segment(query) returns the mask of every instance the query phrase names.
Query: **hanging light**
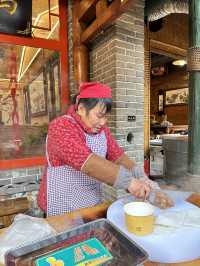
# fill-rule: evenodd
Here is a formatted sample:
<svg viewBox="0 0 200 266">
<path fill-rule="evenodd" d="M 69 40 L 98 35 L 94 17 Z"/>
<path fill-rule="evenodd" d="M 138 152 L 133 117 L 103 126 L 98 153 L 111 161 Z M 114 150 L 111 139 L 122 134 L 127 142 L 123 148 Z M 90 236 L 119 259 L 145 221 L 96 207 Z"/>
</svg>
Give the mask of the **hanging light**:
<svg viewBox="0 0 200 266">
<path fill-rule="evenodd" d="M 174 60 L 172 63 L 173 65 L 178 66 L 183 66 L 187 64 L 186 60 L 182 59 L 177 59 L 179 60 Z"/>
</svg>

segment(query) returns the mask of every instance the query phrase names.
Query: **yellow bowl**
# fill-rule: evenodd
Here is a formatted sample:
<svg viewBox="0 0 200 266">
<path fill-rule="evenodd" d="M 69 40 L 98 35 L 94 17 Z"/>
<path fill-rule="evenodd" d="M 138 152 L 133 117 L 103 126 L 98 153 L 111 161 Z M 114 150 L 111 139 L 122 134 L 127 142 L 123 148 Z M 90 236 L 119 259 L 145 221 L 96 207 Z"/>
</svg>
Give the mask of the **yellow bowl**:
<svg viewBox="0 0 200 266">
<path fill-rule="evenodd" d="M 149 203 L 147 202 L 132 202 L 125 204 L 124 208 L 125 216 L 125 220 L 126 226 L 129 232 L 136 234 L 134 235 L 142 236 L 147 235 L 152 233 L 154 228 L 154 222 L 155 218 L 153 214 L 154 214 L 155 207 Z"/>
</svg>

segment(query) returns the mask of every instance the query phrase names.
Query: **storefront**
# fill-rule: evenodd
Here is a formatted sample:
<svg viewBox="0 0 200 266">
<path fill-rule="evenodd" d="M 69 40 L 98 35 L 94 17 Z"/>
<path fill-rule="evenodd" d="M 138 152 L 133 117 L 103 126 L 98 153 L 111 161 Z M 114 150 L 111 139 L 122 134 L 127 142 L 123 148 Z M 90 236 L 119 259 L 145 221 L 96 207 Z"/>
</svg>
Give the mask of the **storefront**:
<svg viewBox="0 0 200 266">
<path fill-rule="evenodd" d="M 0 34 L 0 189 L 0 195 L 16 198 L 27 196 L 32 205 L 25 202 L 21 211 L 25 211 L 31 206 L 34 216 L 39 216 L 36 198 L 45 162 L 45 141 L 49 122 L 56 117 L 64 113 L 69 102 L 69 98 L 77 92 L 77 85 L 83 81 L 99 81 L 112 87 L 113 107 L 109 122 L 109 128 L 128 156 L 133 159 L 140 165 L 144 165 L 144 155 L 149 156 L 150 126 L 150 99 L 153 104 L 153 113 L 159 111 L 164 107 L 170 113 L 175 115 L 172 90 L 181 89 L 180 94 L 187 95 L 188 79 L 184 81 L 184 85 L 180 87 L 175 86 L 159 94 L 162 85 L 157 86 L 155 97 L 150 98 L 150 85 L 151 67 L 150 62 L 154 55 L 167 47 L 171 55 L 173 45 L 157 39 L 153 36 L 144 20 L 144 13 L 145 1 L 118 0 L 108 1 L 48 0 L 44 1 L 34 0 L 27 13 L 23 22 L 27 24 L 23 29 L 23 34 L 13 23 L 11 29 L 15 28 L 15 32 L 10 32 L 4 28 Z M 110 203 L 103 203 L 103 205 L 81 210 L 77 217 L 87 221 L 105 216 Z M 19 6 L 28 1 L 13 1 L 5 6 L 0 4 L 0 8 L 6 15 L 13 16 L 17 14 Z M 111 202 L 124 195 L 124 191 L 107 186 L 104 193 Z M 18 211 L 6 213 L 8 208 L 4 206 L 5 212 L 0 214 L 0 227 L 8 226 L 12 220 L 9 216 L 16 215 Z M 49 218 L 62 227 L 58 232 L 66 229 L 66 220 L 71 219 L 75 213 L 70 213 L 63 216 Z M 186 107 L 187 103 L 185 99 L 181 106 L 185 112 L 184 120 L 178 125 L 185 125 L 187 118 Z M 185 53 L 187 48 L 176 48 L 176 52 Z M 174 30 L 173 26 L 170 31 L 173 40 Z M 149 262 L 145 265 L 155 265 L 157 264 Z M 170 20 L 172 16 L 168 16 L 165 21 Z M 122 210 L 121 206 L 116 210 Z M 167 92 L 169 98 L 165 97 Z"/>
<path fill-rule="evenodd" d="M 68 68 L 66 59 L 68 54 L 67 47 L 67 5 L 62 1 L 33 1 L 24 2 L 19 0 L 15 7 L 14 4 L 2 5 L 0 12 L 4 19 L 2 24 L 0 38 L 1 64 L 0 97 L 0 173 L 1 177 L 0 186 L 14 192 L 22 192 L 24 189 L 19 185 L 24 182 L 37 188 L 38 181 L 41 174 L 41 168 L 44 164 L 45 147 L 45 140 L 49 121 L 62 113 L 66 108 L 68 100 Z M 11 186 L 11 183 L 17 185 Z"/>
<path fill-rule="evenodd" d="M 66 5 L 62 4 L 59 7 L 58 1 L 46 1 L 34 3 L 30 9 L 30 20 L 26 23 L 31 26 L 27 37 L 26 35 L 27 27 L 22 34 L 16 31 L 16 36 L 7 34 L 1 34 L 0 38 L 1 46 L 1 90 L 0 96 L 1 102 L 0 119 L 1 127 L 0 168 L 5 169 L 6 167 L 11 168 L 18 166 L 22 167 L 31 164 L 31 160 L 36 157 L 44 155 L 43 145 L 48 122 L 58 115 L 66 105 L 67 101 L 67 74 L 63 75 L 67 70 L 67 60 L 61 60 L 67 57 L 67 36 L 66 11 Z M 24 12 L 26 10 L 19 10 L 17 7 L 16 12 Z M 25 15 L 23 13 L 19 16 Z"/>
<path fill-rule="evenodd" d="M 124 7 L 128 1 L 124 1 L 120 11 L 119 4 L 110 1 L 106 11 L 104 6 L 98 6 L 98 26 L 104 28 L 100 35 L 98 27 L 92 23 L 95 18 L 94 5 L 87 7 L 93 18 L 89 23 L 87 19 L 87 9 L 81 6 L 81 22 L 87 26 L 81 37 L 85 43 L 80 47 L 77 43 L 78 28 L 74 22 L 72 0 L 65 3 L 61 1 L 58 7 L 58 1 L 45 1 L 41 3 L 33 0 L 32 13 L 32 37 L 15 35 L 1 34 L 0 38 L 2 49 L 3 62 L 8 62 L 12 58 L 15 71 L 14 73 L 16 82 L 12 84 L 15 88 L 11 93 L 11 80 L 8 76 L 10 68 L 3 63 L 4 75 L 2 80 L 0 106 L 1 122 L 0 129 L 1 133 L 0 150 L 0 191 L 12 194 L 21 193 L 31 190 L 38 191 L 39 180 L 42 175 L 45 151 L 44 146 L 48 123 L 55 117 L 65 112 L 69 97 L 77 92 L 77 83 L 84 80 L 97 80 L 111 86 L 113 90 L 114 107 L 109 125 L 121 146 L 123 146 L 129 156 L 141 164 L 143 163 L 143 62 L 144 55 L 143 48 L 144 33 L 143 10 L 143 4 L 133 5 L 128 14 L 118 20 L 115 19 L 126 10 Z M 105 10 L 105 15 L 101 17 L 101 7 Z M 132 31 L 132 24 L 137 24 L 136 30 Z M 77 57 L 73 58 L 74 48 Z M 112 195 L 118 194 L 113 190 Z M 136 118 L 129 120 L 129 116 Z M 129 139 L 129 135 L 134 136 Z M 124 25 L 123 21 L 127 21 Z"/>
</svg>

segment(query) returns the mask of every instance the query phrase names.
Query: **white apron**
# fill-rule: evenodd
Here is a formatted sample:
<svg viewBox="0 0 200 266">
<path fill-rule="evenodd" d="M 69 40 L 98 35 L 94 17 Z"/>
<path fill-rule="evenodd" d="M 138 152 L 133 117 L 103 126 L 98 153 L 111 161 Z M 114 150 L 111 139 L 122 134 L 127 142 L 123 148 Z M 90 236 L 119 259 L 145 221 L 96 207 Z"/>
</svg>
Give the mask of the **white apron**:
<svg viewBox="0 0 200 266">
<path fill-rule="evenodd" d="M 88 207 L 96 205 L 100 203 L 102 199 L 102 193 L 101 182 L 67 165 L 54 167 L 50 163 L 48 153 L 46 147 L 46 155 L 48 164 L 47 171 L 47 216 L 58 215 L 76 210 L 76 209 Z M 88 134 L 84 133 L 86 138 L 86 145 L 91 149 L 93 153 L 105 158 L 107 151 L 107 142 L 106 137 L 104 131 L 97 134 Z M 70 116 L 66 116 L 66 119 L 74 119 Z"/>
</svg>

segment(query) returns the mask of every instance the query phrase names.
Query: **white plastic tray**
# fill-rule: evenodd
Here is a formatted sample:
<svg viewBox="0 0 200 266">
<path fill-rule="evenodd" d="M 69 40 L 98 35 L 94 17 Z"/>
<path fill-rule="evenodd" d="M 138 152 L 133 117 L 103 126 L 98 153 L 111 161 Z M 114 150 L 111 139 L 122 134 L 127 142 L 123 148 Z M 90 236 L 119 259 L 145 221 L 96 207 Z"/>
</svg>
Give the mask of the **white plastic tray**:
<svg viewBox="0 0 200 266">
<path fill-rule="evenodd" d="M 163 227 L 155 226 L 154 232 L 151 235 L 140 237 L 128 232 L 125 225 L 124 218 L 123 205 L 130 199 L 130 195 L 128 199 L 127 197 L 114 202 L 109 208 L 107 214 L 107 218 L 126 234 L 133 240 L 146 250 L 149 255 L 149 260 L 151 261 L 163 263 L 176 263 L 189 261 L 194 260 L 200 258 L 200 228 L 188 227 L 175 228 L 167 227 Z M 167 210 L 175 211 L 180 210 L 192 209 L 199 208 L 185 201 L 185 199 L 191 194 L 190 192 L 164 191 L 172 197 L 175 202 L 175 206 Z M 156 215 L 163 211 L 157 208 L 156 211 Z"/>
</svg>

